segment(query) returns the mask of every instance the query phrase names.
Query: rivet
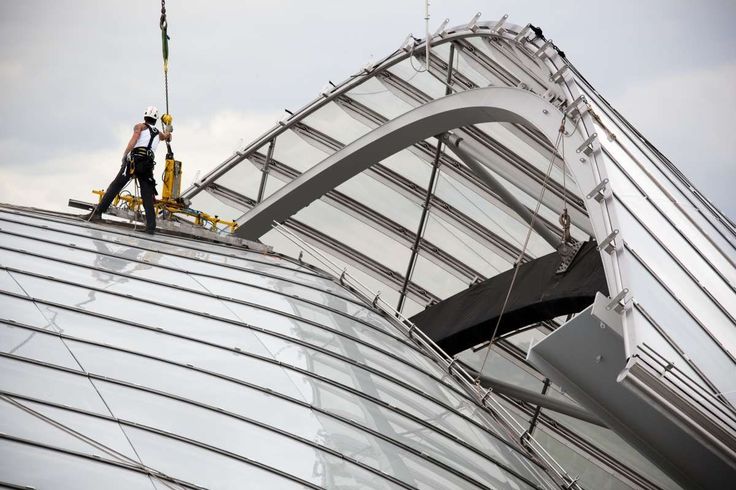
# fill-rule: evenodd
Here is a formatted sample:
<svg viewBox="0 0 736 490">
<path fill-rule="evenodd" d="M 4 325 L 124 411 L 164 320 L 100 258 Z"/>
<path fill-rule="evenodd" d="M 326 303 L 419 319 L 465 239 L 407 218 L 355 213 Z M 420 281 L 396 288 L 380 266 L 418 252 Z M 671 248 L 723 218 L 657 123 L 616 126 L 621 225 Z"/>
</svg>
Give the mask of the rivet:
<svg viewBox="0 0 736 490">
<path fill-rule="evenodd" d="M 543 109 L 543 114 L 549 114 L 549 111 L 547 109 Z"/>
<path fill-rule="evenodd" d="M 584 163 L 586 160 L 585 158 L 580 158 L 580 162 Z"/>
<path fill-rule="evenodd" d="M 600 363 L 602 361 L 603 357 L 602 355 L 597 355 L 595 358 L 596 363 Z"/>
</svg>

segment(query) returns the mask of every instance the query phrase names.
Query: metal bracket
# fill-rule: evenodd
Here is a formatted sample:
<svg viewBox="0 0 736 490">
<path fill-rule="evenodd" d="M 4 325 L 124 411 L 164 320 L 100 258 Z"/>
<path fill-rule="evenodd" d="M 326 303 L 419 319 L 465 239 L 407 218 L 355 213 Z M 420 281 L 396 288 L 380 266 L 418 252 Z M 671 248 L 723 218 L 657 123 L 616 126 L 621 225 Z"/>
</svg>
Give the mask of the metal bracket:
<svg viewBox="0 0 736 490">
<path fill-rule="evenodd" d="M 606 311 L 614 311 L 618 313 L 622 313 L 625 309 L 629 301 L 625 300 L 629 292 L 629 288 L 624 288 L 612 299 L 606 307 Z"/>
<path fill-rule="evenodd" d="M 508 14 L 504 14 L 498 22 L 492 27 L 491 32 L 498 34 L 500 34 L 505 30 L 503 26 L 508 18 L 509 16 Z"/>
<path fill-rule="evenodd" d="M 567 244 L 563 243 L 558 249 L 558 252 L 561 258 L 561 261 L 556 271 L 556 275 L 557 274 L 565 273 L 569 268 L 571 264 L 580 250 L 583 244 L 584 243 L 579 241 L 572 244 Z"/>
<path fill-rule="evenodd" d="M 432 39 L 438 36 L 442 38 L 444 38 L 446 34 L 446 28 L 449 22 L 449 18 L 446 18 L 440 25 L 437 30 L 433 33 L 432 38 Z"/>
<path fill-rule="evenodd" d="M 594 149 L 592 144 L 596 140 L 597 136 L 598 136 L 596 131 L 590 135 L 576 151 L 576 153 L 583 153 L 587 156 L 589 156 L 593 153 Z"/>
<path fill-rule="evenodd" d="M 416 42 L 412 34 L 409 34 L 402 43 L 400 47 L 400 49 L 401 49 L 406 52 L 410 52 L 416 44 Z"/>
<path fill-rule="evenodd" d="M 345 285 L 345 278 L 347 271 L 346 267 L 342 272 L 340 276 L 339 275 L 339 280 L 340 284 Z"/>
<path fill-rule="evenodd" d="M 372 304 L 374 308 L 377 308 L 378 301 L 380 297 L 381 292 L 379 291 L 378 291 L 375 296 L 372 302 Z"/>
<path fill-rule="evenodd" d="M 597 250 L 601 251 L 602 250 L 611 255 L 616 249 L 616 245 L 615 238 L 619 235 L 619 230 L 615 229 L 612 233 L 605 238 L 597 247 Z"/>
<path fill-rule="evenodd" d="M 481 12 L 477 12 L 469 22 L 466 27 L 472 31 L 475 32 L 477 31 L 478 27 L 477 21 L 479 20 L 481 16 Z"/>
<path fill-rule="evenodd" d="M 607 190 L 607 185 L 609 182 L 609 178 L 605 178 L 585 196 L 589 199 L 594 199 L 598 202 L 602 201 L 606 198 L 610 196 L 610 194 Z"/>
<path fill-rule="evenodd" d="M 571 117 L 576 110 L 578 114 L 582 114 L 582 110 L 578 108 L 582 104 L 584 104 L 588 101 L 584 95 L 580 95 L 565 109 L 564 114 L 566 116 Z"/>
<path fill-rule="evenodd" d="M 547 48 L 551 47 L 553 43 L 552 39 L 548 39 L 535 53 L 534 56 L 541 58 L 548 57 L 546 53 Z"/>
<path fill-rule="evenodd" d="M 564 79 L 564 76 L 569 69 L 569 65 L 565 64 L 553 74 L 549 77 L 549 80 L 555 83 L 558 83 Z"/>
<path fill-rule="evenodd" d="M 528 41 L 527 34 L 530 32 L 531 28 L 531 24 L 527 24 L 525 27 L 520 30 L 518 34 L 514 37 L 514 41 L 518 43 L 524 43 Z"/>
</svg>

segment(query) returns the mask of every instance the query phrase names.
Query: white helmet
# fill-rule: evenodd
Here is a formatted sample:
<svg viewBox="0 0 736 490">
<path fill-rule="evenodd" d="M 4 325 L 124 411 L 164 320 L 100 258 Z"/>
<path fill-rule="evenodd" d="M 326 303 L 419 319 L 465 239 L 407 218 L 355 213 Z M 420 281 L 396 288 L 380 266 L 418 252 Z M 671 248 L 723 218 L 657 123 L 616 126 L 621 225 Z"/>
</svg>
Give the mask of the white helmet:
<svg viewBox="0 0 736 490">
<path fill-rule="evenodd" d="M 149 117 L 157 120 L 158 118 L 158 109 L 154 106 L 148 106 L 145 111 L 144 113 L 144 117 Z"/>
</svg>

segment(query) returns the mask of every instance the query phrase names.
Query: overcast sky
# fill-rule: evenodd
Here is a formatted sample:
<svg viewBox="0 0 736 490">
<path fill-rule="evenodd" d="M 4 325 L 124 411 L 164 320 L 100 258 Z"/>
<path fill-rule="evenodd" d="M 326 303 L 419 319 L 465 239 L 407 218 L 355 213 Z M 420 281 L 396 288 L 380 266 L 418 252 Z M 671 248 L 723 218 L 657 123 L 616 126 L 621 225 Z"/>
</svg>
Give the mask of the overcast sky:
<svg viewBox="0 0 736 490">
<path fill-rule="evenodd" d="M 91 200 L 90 188 L 104 188 L 113 177 L 132 129 L 147 105 L 164 107 L 158 0 L 101 1 L 97 0 L 0 0 L 0 201 L 66 211 L 67 198 Z M 284 107 L 295 111 L 316 96 L 328 80 L 338 83 L 373 59 L 380 59 L 397 48 L 410 32 L 423 38 L 423 0 L 258 0 L 217 1 L 169 0 L 171 111 L 175 118 L 175 152 L 184 163 L 186 183 L 225 159 L 233 150 L 269 129 L 283 114 Z M 542 27 L 593 85 L 658 147 L 726 214 L 736 219 L 736 200 L 732 189 L 736 181 L 736 29 L 736 1 L 619 0 L 615 2 L 588 0 L 523 1 L 433 0 L 431 8 L 432 31 L 447 16 L 452 26 L 466 22 L 479 10 L 483 20 L 495 20 L 507 12 L 516 24 L 531 22 Z"/>
</svg>

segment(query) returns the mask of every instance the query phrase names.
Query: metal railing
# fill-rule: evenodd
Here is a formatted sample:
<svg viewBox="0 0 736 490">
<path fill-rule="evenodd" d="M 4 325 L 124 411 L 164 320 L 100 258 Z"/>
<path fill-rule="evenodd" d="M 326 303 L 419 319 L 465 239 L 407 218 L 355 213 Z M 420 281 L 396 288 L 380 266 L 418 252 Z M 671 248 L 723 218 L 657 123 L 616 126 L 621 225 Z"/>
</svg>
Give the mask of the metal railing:
<svg viewBox="0 0 736 490">
<path fill-rule="evenodd" d="M 272 228 L 301 250 L 305 251 L 314 258 L 335 278 L 343 285 L 351 288 L 378 309 L 384 313 L 386 318 L 403 334 L 416 344 L 452 376 L 473 396 L 480 406 L 489 411 L 493 418 L 501 421 L 516 434 L 522 446 L 538 459 L 561 480 L 560 487 L 565 489 L 582 490 L 577 483 L 577 479 L 570 476 L 566 471 L 549 453 L 513 416 L 494 395 L 491 388 L 485 389 L 465 370 L 457 360 L 449 355 L 412 322 L 379 296 L 380 292 L 373 291 L 350 274 L 347 269 L 336 264 L 317 249 L 292 232 L 284 225 L 274 222 Z"/>
</svg>

